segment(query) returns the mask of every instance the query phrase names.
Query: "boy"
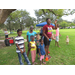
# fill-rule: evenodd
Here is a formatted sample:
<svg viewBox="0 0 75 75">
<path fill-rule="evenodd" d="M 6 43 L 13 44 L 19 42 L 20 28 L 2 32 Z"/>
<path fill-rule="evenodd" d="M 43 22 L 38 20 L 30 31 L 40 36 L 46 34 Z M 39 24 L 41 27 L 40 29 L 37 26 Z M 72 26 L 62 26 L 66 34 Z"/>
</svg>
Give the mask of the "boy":
<svg viewBox="0 0 75 75">
<path fill-rule="evenodd" d="M 17 31 L 18 36 L 15 38 L 16 49 L 16 53 L 17 52 L 20 64 L 21 65 L 23 65 L 21 54 L 23 55 L 28 65 L 32 65 L 31 64 L 26 54 L 25 50 L 24 39 L 21 35 L 22 35 L 22 31 L 23 30 L 19 29 Z"/>
<path fill-rule="evenodd" d="M 5 34 L 5 38 L 8 38 L 8 32 L 6 28 L 4 32 Z"/>
</svg>

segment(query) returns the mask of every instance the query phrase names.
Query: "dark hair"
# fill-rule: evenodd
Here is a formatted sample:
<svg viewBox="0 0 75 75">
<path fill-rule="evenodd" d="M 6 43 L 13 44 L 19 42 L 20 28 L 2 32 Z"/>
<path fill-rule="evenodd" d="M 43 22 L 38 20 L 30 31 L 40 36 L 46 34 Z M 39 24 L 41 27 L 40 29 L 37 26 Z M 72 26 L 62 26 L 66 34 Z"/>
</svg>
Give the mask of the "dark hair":
<svg viewBox="0 0 75 75">
<path fill-rule="evenodd" d="M 21 29 L 18 29 L 17 32 L 22 31 Z"/>
<path fill-rule="evenodd" d="M 44 39 L 40 39 L 40 43 L 42 40 Z"/>
<path fill-rule="evenodd" d="M 31 41 L 33 37 L 34 38 L 33 34 L 32 36 L 30 36 Z"/>
<path fill-rule="evenodd" d="M 46 18 L 46 22 L 49 21 L 47 20 L 51 18 Z"/>
</svg>

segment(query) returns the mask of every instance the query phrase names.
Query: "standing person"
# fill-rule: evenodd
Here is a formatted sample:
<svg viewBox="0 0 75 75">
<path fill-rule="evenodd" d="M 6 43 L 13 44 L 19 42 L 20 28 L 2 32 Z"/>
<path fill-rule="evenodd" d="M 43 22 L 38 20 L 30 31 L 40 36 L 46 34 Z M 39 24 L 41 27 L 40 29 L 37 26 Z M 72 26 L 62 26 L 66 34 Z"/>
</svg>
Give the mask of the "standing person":
<svg viewBox="0 0 75 75">
<path fill-rule="evenodd" d="M 40 35 L 38 33 L 36 37 L 36 42 L 37 50 L 38 60 L 39 58 L 39 51 L 38 47 L 40 42 L 39 43 L 40 39 Z"/>
<path fill-rule="evenodd" d="M 4 32 L 5 34 L 5 38 L 8 38 L 8 32 L 6 28 Z"/>
<path fill-rule="evenodd" d="M 40 63 L 42 66 L 42 63 L 45 64 L 47 63 L 45 62 L 44 61 L 45 50 L 45 46 L 42 38 L 40 41 L 40 45 L 38 46 L 39 50 L 40 58 Z"/>
<path fill-rule="evenodd" d="M 33 26 L 31 26 L 30 29 L 31 30 L 27 32 L 27 36 L 28 48 L 27 56 L 28 56 L 30 51 L 29 47 L 29 43 L 31 40 L 31 38 L 30 40 L 31 36 L 35 36 L 37 33 L 33 31 Z"/>
<path fill-rule="evenodd" d="M 59 24 L 57 24 L 56 35 L 55 47 L 57 45 L 59 47 L 60 47 L 59 44 L 59 34 L 61 37 L 61 34 L 59 32 Z"/>
<path fill-rule="evenodd" d="M 70 37 L 66 36 L 66 44 L 69 44 L 69 38 Z"/>
<path fill-rule="evenodd" d="M 35 64 L 36 52 L 36 42 L 33 40 L 35 39 L 34 36 L 31 36 L 31 40 L 29 44 L 29 49 L 30 47 L 31 52 L 32 64 L 35 65 L 36 63 Z"/>
<path fill-rule="evenodd" d="M 49 46 L 51 41 L 48 40 L 50 39 L 51 40 L 52 33 L 52 29 L 57 29 L 57 24 L 56 26 L 57 20 L 55 20 L 54 25 L 55 23 L 55 27 L 49 24 L 51 24 L 51 21 L 48 17 L 46 20 L 47 24 L 43 26 L 43 30 L 44 40 L 45 47 L 46 55 L 46 59 L 44 60 L 48 61 L 47 58 L 48 60 L 48 56 Z"/>
<path fill-rule="evenodd" d="M 23 65 L 21 54 L 24 56 L 25 60 L 26 61 L 28 65 L 32 65 L 31 64 L 26 54 L 25 50 L 24 39 L 21 35 L 22 35 L 22 31 L 23 30 L 19 29 L 17 31 L 18 36 L 15 38 L 16 49 L 16 53 L 17 52 L 20 64 L 21 65 Z"/>
</svg>

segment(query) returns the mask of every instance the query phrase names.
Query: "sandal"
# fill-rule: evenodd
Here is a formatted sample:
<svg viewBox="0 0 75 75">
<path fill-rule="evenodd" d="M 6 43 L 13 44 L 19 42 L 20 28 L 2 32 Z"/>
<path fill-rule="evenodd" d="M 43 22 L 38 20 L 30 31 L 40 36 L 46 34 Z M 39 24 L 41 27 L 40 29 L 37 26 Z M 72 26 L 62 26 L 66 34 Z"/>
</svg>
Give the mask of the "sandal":
<svg viewBox="0 0 75 75">
<path fill-rule="evenodd" d="M 46 62 L 43 62 L 43 64 L 46 64 Z"/>
</svg>

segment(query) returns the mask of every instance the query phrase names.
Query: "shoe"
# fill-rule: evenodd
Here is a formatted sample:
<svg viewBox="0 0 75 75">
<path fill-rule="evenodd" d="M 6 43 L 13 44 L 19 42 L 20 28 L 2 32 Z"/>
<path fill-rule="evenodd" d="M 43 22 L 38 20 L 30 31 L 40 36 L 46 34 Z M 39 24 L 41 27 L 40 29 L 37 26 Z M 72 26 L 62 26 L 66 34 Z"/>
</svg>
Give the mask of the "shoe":
<svg viewBox="0 0 75 75">
<path fill-rule="evenodd" d="M 49 61 L 48 58 L 49 57 L 46 57 L 45 61 Z"/>
<path fill-rule="evenodd" d="M 48 55 L 50 53 L 48 50 Z"/>
</svg>

